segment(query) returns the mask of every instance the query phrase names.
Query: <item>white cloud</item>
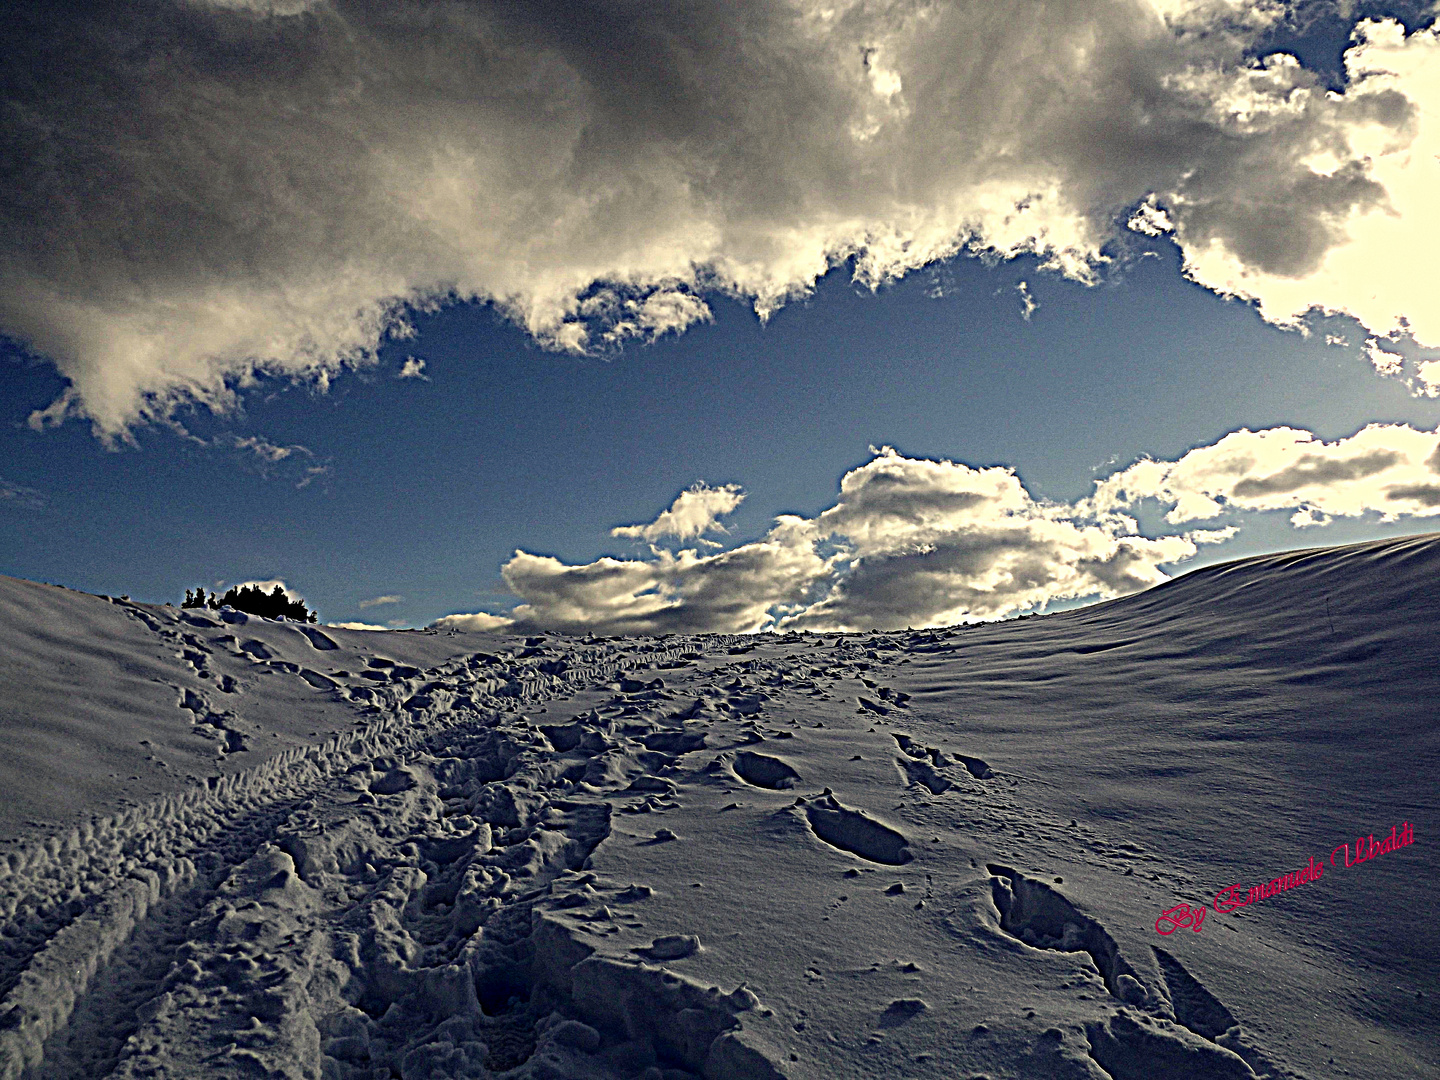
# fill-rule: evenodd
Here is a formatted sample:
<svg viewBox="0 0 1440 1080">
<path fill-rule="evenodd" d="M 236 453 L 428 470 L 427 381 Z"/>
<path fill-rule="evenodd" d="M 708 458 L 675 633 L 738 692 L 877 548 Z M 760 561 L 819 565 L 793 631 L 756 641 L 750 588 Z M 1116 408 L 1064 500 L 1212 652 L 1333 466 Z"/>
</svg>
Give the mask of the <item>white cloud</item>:
<svg viewBox="0 0 1440 1080">
<path fill-rule="evenodd" d="M 443 617 L 432 624 L 435 628 L 477 632 L 503 629 L 512 625 L 513 620 L 507 617 L 494 615 L 483 612 L 467 614 L 458 614 Z"/>
<path fill-rule="evenodd" d="M 1018 283 L 1017 288 L 1022 300 L 1021 314 L 1023 319 L 1028 322 L 1038 306 L 1029 290 L 1027 282 L 1022 280 Z"/>
<path fill-rule="evenodd" d="M 1440 515 L 1440 433 L 1419 431 L 1404 425 L 1373 424 L 1349 437 L 1326 443 L 1305 430 L 1282 427 L 1253 432 L 1243 429 L 1229 434 L 1214 444 L 1193 449 L 1174 462 L 1143 460 L 1099 482 L 1090 509 L 1112 513 L 1150 498 L 1170 507 L 1165 519 L 1174 524 L 1215 518 L 1229 510 L 1258 511 L 1293 510 L 1292 523 L 1299 527 L 1322 524 L 1331 517 L 1356 517 L 1373 512 L 1383 521 Z"/>
<path fill-rule="evenodd" d="M 1364 344 L 1363 350 L 1366 357 L 1379 374 L 1386 375 L 1397 375 L 1402 372 L 1404 363 L 1404 355 L 1387 348 L 1380 340 L 1374 337 L 1368 337 Z"/>
<path fill-rule="evenodd" d="M 1287 322 L 1312 305 L 1351 312 L 1378 335 L 1407 318 L 1417 341 L 1440 342 L 1440 316 L 1427 291 L 1440 222 L 1434 202 L 1440 74 L 1435 36 L 1372 23 L 1349 55 L 1351 87 L 1329 95 L 1312 74 L 1282 58 L 1251 65 L 1246 53 L 1282 8 L 1195 0 L 836 4 L 791 0 L 611 6 L 577 31 L 542 5 L 362 4 L 355 0 L 197 0 L 180 6 L 31 5 L 11 29 L 12 101 L 2 120 L 11 168 L 0 181 L 0 326 L 55 360 L 70 386 L 33 424 L 85 416 L 110 441 L 186 402 L 227 410 L 262 374 L 305 380 L 322 389 L 344 369 L 370 364 L 382 339 L 408 334 L 404 313 L 461 298 L 489 299 L 546 346 L 574 351 L 673 333 L 709 317 L 706 291 L 744 296 L 767 316 L 844 259 L 872 286 L 967 249 L 1005 257 L 1036 251 L 1054 270 L 1088 281 L 1117 222 L 1177 238 L 1192 276 L 1217 290 L 1258 297 L 1266 317 Z"/>
<path fill-rule="evenodd" d="M 1440 312 L 1433 303 L 1433 253 L 1440 248 L 1440 216 L 1434 194 L 1440 184 L 1440 41 L 1435 28 L 1405 36 L 1398 22 L 1362 22 L 1345 62 L 1350 83 L 1343 95 L 1322 92 L 1304 70 L 1274 58 L 1215 99 L 1217 129 L 1233 131 L 1247 149 L 1217 169 L 1207 166 L 1169 201 L 1189 276 L 1214 290 L 1259 299 L 1261 313 L 1273 322 L 1292 324 L 1310 309 L 1349 312 L 1375 334 L 1410 332 L 1421 344 L 1440 345 Z"/>
<path fill-rule="evenodd" d="M 1425 396 L 1430 397 L 1440 396 L 1440 360 L 1428 360 L 1420 363 L 1417 369 L 1417 381 L 1422 384 L 1422 391 Z"/>
<path fill-rule="evenodd" d="M 259 461 L 266 464 L 276 464 L 298 453 L 308 457 L 313 455 L 309 449 L 298 444 L 282 446 L 273 443 L 261 436 L 242 436 L 229 434 L 217 437 L 211 443 L 217 446 L 227 446 L 254 454 Z"/>
<path fill-rule="evenodd" d="M 604 341 L 615 342 L 631 336 L 653 341 L 667 333 L 681 333 L 694 323 L 711 321 L 712 317 L 709 307 L 698 297 L 674 288 L 663 288 L 639 299 L 623 297 L 617 289 L 605 289 L 579 304 L 579 313 L 589 319 L 607 323 L 609 327 L 604 334 Z M 583 335 L 564 347 L 572 351 L 581 351 L 589 337 Z"/>
<path fill-rule="evenodd" d="M 678 632 L 749 632 L 773 623 L 772 609 L 807 604 L 813 585 L 827 577 L 832 561 L 816 554 L 812 529 L 803 519 L 781 518 L 764 539 L 723 552 L 703 556 L 692 550 L 656 550 L 648 560 L 601 559 L 583 566 L 568 566 L 553 558 L 517 551 L 501 570 L 510 590 L 525 599 L 511 614 L 518 629 L 540 626 L 553 630 L 581 632 L 604 627 L 606 633 L 635 634 Z"/>
<path fill-rule="evenodd" d="M 362 610 L 377 606 L 403 602 L 404 597 L 399 595 L 385 595 L 377 597 L 359 601 L 358 606 Z"/>
<path fill-rule="evenodd" d="M 1185 534 L 1186 538 L 1197 544 L 1219 544 L 1233 538 L 1240 531 L 1238 526 L 1231 525 L 1216 529 L 1209 530 L 1199 529 L 1189 531 Z"/>
<path fill-rule="evenodd" d="M 707 532 L 724 530 L 718 519 L 733 512 L 745 498 L 739 485 L 731 484 L 713 488 L 702 481 L 681 492 L 670 507 L 649 524 L 615 527 L 611 532 L 612 536 L 636 538 L 654 542 L 668 536 L 681 540 L 694 539 Z"/>
<path fill-rule="evenodd" d="M 885 447 L 875 458 L 842 478 L 839 501 L 814 519 L 815 538 L 843 545 L 846 559 L 827 595 L 803 611 L 780 621 L 786 627 L 818 629 L 858 629 L 945 624 L 998 617 L 1056 600 L 1125 594 L 1167 580 L 1159 567 L 1195 554 L 1195 544 L 1183 535 L 1150 539 L 1131 534 L 1133 522 L 1116 514 L 1081 521 L 1070 508 L 1035 501 L 1008 467 L 974 468 L 957 462 L 908 459 Z"/>
<path fill-rule="evenodd" d="M 1034 499 L 1011 469 L 905 457 L 887 446 L 842 478 L 837 502 L 813 518 L 782 516 L 762 539 L 716 553 L 652 548 L 647 559 L 602 558 L 579 566 L 518 550 L 502 569 L 505 582 L 522 601 L 509 615 L 449 615 L 437 627 L 646 634 L 673 632 L 749 632 L 768 629 L 857 630 L 931 626 L 998 618 L 1065 600 L 1125 595 L 1168 580 L 1166 569 L 1196 554 L 1199 545 L 1225 543 L 1241 530 L 1236 523 L 1146 537 L 1126 511 L 1145 498 L 1160 500 L 1172 525 L 1210 519 L 1231 511 L 1291 510 L 1295 528 L 1323 525 L 1333 517 L 1377 513 L 1383 520 L 1440 516 L 1440 432 L 1417 431 L 1402 425 L 1375 425 L 1330 444 L 1296 429 L 1241 430 L 1171 461 L 1142 460 L 1095 483 L 1095 494 L 1070 506 Z"/>
<path fill-rule="evenodd" d="M 350 621 L 344 622 L 328 623 L 324 625 L 339 629 L 356 630 L 379 631 L 387 631 L 391 628 L 383 625 L 368 624 L 361 622 Z"/>
<path fill-rule="evenodd" d="M 1065 509 L 1035 501 L 1008 468 L 974 469 L 961 463 L 908 459 L 885 447 L 869 462 L 844 476 L 838 502 L 815 518 L 782 516 L 762 539 L 713 554 L 655 549 L 647 559 L 603 559 L 577 566 L 518 550 L 502 569 L 504 580 L 523 601 L 511 614 L 515 628 L 618 633 L 747 632 L 770 628 L 848 629 L 931 625 L 999 616 L 1058 599 L 1129 592 L 1167 579 L 1158 567 L 1195 553 L 1195 543 L 1183 535 L 1151 539 L 1130 535 L 1131 520 L 1113 513 L 1081 523 Z M 466 616 L 453 616 L 437 625 L 461 625 Z M 697 514 L 687 535 L 697 535 Z"/>
<path fill-rule="evenodd" d="M 431 378 L 423 373 L 427 362 L 423 359 L 408 355 L 396 377 L 403 379 L 414 378 L 429 382 Z"/>
<path fill-rule="evenodd" d="M 1153 193 L 1137 208 L 1127 222 L 1127 227 L 1132 230 L 1152 237 L 1167 233 L 1173 232 L 1174 226 L 1165 212 L 1156 205 Z"/>
</svg>

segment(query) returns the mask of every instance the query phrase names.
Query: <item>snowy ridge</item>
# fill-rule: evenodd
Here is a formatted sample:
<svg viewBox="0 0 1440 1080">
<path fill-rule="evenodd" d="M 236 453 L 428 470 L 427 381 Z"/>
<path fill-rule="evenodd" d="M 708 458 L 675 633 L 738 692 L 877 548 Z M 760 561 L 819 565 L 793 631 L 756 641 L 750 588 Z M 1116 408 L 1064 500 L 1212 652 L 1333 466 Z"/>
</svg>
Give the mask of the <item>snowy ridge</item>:
<svg viewBox="0 0 1440 1080">
<path fill-rule="evenodd" d="M 135 807 L 116 817 L 100 818 L 35 846 L 21 847 L 0 859 L 0 917 L 10 921 L 2 933 L 12 940 L 40 927 L 48 942 L 19 973 L 11 970 L 16 956 L 10 952 L 0 975 L 5 1010 L 0 1013 L 0 1077 L 18 1076 L 22 1066 L 38 1063 L 42 1042 L 67 1020 L 75 998 L 82 994 L 94 972 L 146 917 L 148 908 L 194 880 L 195 866 L 186 855 L 254 815 L 362 762 L 401 753 L 437 727 L 454 723 L 452 710 L 431 700 L 416 701 L 417 694 L 406 701 L 407 711 L 392 712 L 371 723 L 360 733 L 334 736 L 316 748 L 286 750 L 254 768 L 216 779 L 214 784 Z M 496 722 L 496 707 L 512 709 L 608 677 L 625 666 L 622 660 L 576 667 L 555 676 L 520 668 L 503 676 L 465 682 L 476 705 L 463 707 L 484 722 Z M 662 662 L 684 651 L 679 646 L 653 655 Z M 103 901 L 87 911 L 84 897 L 105 897 Z"/>
<path fill-rule="evenodd" d="M 12 1078 L 275 1076 L 324 1079 L 825 1080 L 838 1076 L 1290 1079 L 1334 1075 L 1440 1077 L 1440 1034 L 1431 1004 L 1436 955 L 1421 867 L 1438 811 L 1434 595 L 1440 543 L 1436 536 L 1239 561 L 1118 602 L 1015 623 L 889 633 L 612 640 L 453 634 L 360 634 L 60 596 L 111 639 L 133 626 L 127 664 L 159 641 L 154 680 L 169 697 L 135 758 L 208 752 L 221 774 L 176 790 L 0 855 L 1 1077 Z M 1233 882 L 1257 883 L 1406 816 L 1417 843 L 1232 915 L 1210 912 L 1201 932 L 1156 933 L 1156 916 L 1179 901 L 1199 905 Z M 282 747 L 285 715 L 306 710 L 304 724 L 333 732 L 314 744 Z M 238 737 L 210 735 L 217 715 Z"/>
<path fill-rule="evenodd" d="M 422 695 L 409 696 L 401 711 L 389 712 L 357 732 L 333 736 L 318 746 L 285 750 L 253 768 L 213 779 L 212 783 L 135 807 L 118 816 L 98 818 L 37 844 L 22 845 L 0 857 L 0 917 L 12 919 L 24 904 L 36 910 L 56 903 L 62 891 L 94 875 L 102 865 L 113 877 L 122 877 L 142 867 L 144 859 L 178 841 L 163 835 L 170 827 L 212 829 L 241 810 L 278 797 L 291 785 L 302 785 L 350 766 L 357 760 L 396 752 L 437 725 L 437 716 L 467 710 L 514 709 L 607 677 L 627 666 L 623 660 L 572 668 L 559 675 L 521 671 L 501 677 L 474 680 L 464 684 L 471 697 L 465 706 L 457 706 Z M 680 646 L 654 655 L 659 660 L 671 659 L 689 646 Z"/>
</svg>

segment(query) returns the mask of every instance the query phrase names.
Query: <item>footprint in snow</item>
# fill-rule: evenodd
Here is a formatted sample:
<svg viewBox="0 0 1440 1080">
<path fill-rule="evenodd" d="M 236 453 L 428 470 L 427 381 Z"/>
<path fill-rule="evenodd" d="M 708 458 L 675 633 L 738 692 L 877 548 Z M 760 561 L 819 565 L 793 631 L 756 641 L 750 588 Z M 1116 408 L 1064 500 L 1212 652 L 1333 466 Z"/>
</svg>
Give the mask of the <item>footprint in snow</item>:
<svg viewBox="0 0 1440 1080">
<path fill-rule="evenodd" d="M 298 674 L 303 680 L 315 689 L 324 690 L 338 690 L 340 685 L 332 679 L 320 673 L 303 667 Z"/>
<path fill-rule="evenodd" d="M 671 961 L 685 958 L 699 951 L 701 947 L 698 935 L 670 935 L 655 939 L 649 947 L 637 948 L 633 950 L 651 959 L 658 961 Z"/>
<path fill-rule="evenodd" d="M 788 764 L 777 758 L 748 751 L 740 751 L 734 760 L 733 769 L 740 779 L 753 786 L 776 790 L 791 789 L 800 779 L 800 774 Z"/>
<path fill-rule="evenodd" d="M 321 631 L 313 627 L 292 624 L 295 629 L 304 635 L 315 649 L 323 651 L 329 651 L 338 649 L 337 643 Z"/>
<path fill-rule="evenodd" d="M 930 763 L 901 758 L 895 760 L 905 777 L 907 785 L 922 785 L 934 795 L 939 795 L 953 787 L 951 781 L 941 776 Z"/>
<path fill-rule="evenodd" d="M 832 796 L 828 795 L 805 805 L 806 818 L 814 834 L 826 843 L 870 861 L 890 865 L 903 865 L 913 858 L 904 835 L 861 812 L 843 806 Z"/>
<path fill-rule="evenodd" d="M 907 998 L 892 1001 L 880 1018 L 879 1026 L 887 1028 L 900 1026 L 926 1011 L 929 1007 L 927 1003 L 921 999 L 915 998 Z"/>
</svg>

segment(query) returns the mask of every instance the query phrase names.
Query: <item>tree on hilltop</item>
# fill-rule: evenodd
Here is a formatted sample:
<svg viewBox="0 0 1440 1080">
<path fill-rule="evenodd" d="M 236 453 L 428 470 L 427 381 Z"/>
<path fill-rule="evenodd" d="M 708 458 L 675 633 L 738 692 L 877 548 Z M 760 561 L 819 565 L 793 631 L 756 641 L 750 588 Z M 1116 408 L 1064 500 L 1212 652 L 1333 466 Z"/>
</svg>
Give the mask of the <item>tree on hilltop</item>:
<svg viewBox="0 0 1440 1080">
<path fill-rule="evenodd" d="M 205 608 L 216 610 L 225 606 L 254 615 L 269 618 L 284 617 L 289 620 L 313 623 L 318 621 L 318 614 L 308 609 L 303 599 L 290 600 L 282 586 L 276 585 L 269 594 L 255 584 L 239 587 L 232 587 L 219 597 L 213 593 L 207 594 L 203 587 L 187 591 L 181 608 Z"/>
</svg>

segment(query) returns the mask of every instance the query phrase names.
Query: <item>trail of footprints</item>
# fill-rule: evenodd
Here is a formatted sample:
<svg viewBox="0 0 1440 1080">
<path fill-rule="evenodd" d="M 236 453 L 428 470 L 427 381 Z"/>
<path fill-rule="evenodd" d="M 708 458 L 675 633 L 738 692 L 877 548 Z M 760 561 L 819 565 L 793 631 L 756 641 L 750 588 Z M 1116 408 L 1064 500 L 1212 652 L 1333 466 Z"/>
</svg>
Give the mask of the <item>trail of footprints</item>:
<svg viewBox="0 0 1440 1080">
<path fill-rule="evenodd" d="M 1138 972 L 1121 954 L 1115 941 L 1099 922 L 1079 911 L 1058 891 L 1007 866 L 989 863 L 994 902 L 1001 929 L 1036 949 L 1088 953 L 1110 996 L 1126 1005 L 1105 1022 L 1086 1025 L 1091 1057 L 1116 1080 L 1151 1077 L 1192 1077 L 1198 1080 L 1233 1080 L 1279 1074 L 1273 1063 L 1245 1040 L 1241 1027 L 1225 1007 L 1172 954 L 1152 945 L 1159 975 L 1153 986 L 1147 987 Z"/>
<path fill-rule="evenodd" d="M 774 749 L 797 735 L 775 719 L 787 700 L 834 697 L 842 680 L 863 679 L 855 713 L 881 724 L 905 717 L 908 697 L 867 677 L 911 654 L 952 647 L 944 633 L 841 638 L 775 658 L 745 639 L 661 639 L 647 644 L 529 639 L 500 655 L 474 653 L 427 671 L 372 657 L 363 670 L 323 673 L 275 658 L 261 641 L 223 633 L 206 639 L 140 614 L 202 674 L 214 647 L 281 670 L 358 706 L 370 726 L 271 772 L 194 794 L 191 804 L 95 829 L 3 875 L 5 964 L 0 970 L 0 1078 L 280 1076 L 350 1080 L 396 1077 L 622 1078 L 783 1077 L 785 1063 L 764 1058 L 736 1034 L 760 1002 L 749 989 L 705 986 L 666 967 L 701 948 L 694 935 L 664 934 L 635 949 L 633 962 L 598 953 L 566 928 L 582 921 L 595 936 L 643 930 L 647 885 L 604 880 L 590 869 L 590 854 L 611 835 L 613 815 L 662 815 L 681 807 L 677 768 L 683 755 L 710 751 L 709 766 L 760 792 L 802 792 L 791 805 L 818 841 L 877 865 L 900 867 L 914 860 L 913 842 L 898 829 L 839 801 Z M 1118 1011 L 1087 1029 L 1089 1057 L 1112 1077 L 1251 1077 L 1272 1072 L 1227 1011 L 1172 955 L 1156 948 L 1153 986 L 1123 957 L 1109 933 L 1048 885 L 999 863 L 987 866 L 999 929 L 1031 948 L 1088 953 Z M 892 730 L 897 785 L 933 799 L 983 791 L 990 810 L 1003 810 L 1002 780 L 983 759 L 922 744 Z M 185 690 L 180 704 L 236 754 L 246 738 L 208 693 Z M 535 724 L 519 711 L 591 686 L 609 695 L 565 722 Z M 878 1026 L 902 1026 L 928 1006 L 910 998 L 893 1001 Z M 320 652 L 336 649 L 324 631 L 298 627 Z M 658 827 L 649 843 L 669 843 L 675 833 Z M 236 690 L 211 674 L 219 696 Z"/>
<path fill-rule="evenodd" d="M 1086 1024 L 1087 1053 L 1091 1060 L 1115 1080 L 1147 1080 L 1160 1076 L 1191 1080 L 1240 1080 L 1283 1075 L 1277 1066 L 1249 1042 L 1233 1016 L 1172 954 L 1152 946 L 1155 963 L 1151 982 L 1125 959 L 1111 935 L 1094 919 L 1080 911 L 1057 890 L 1008 866 L 989 864 L 993 901 L 1001 930 L 1032 948 L 1088 954 L 1117 1011 L 1104 1021 Z M 841 805 L 828 788 L 818 797 L 795 799 L 817 839 L 878 865 L 902 866 L 913 859 L 909 841 L 901 832 L 861 812 Z M 959 768 L 974 781 L 995 781 L 998 775 L 984 759 L 921 744 L 902 731 L 890 732 L 901 755 L 895 761 L 905 784 L 939 796 L 957 787 Z M 752 787 L 780 792 L 804 787 L 807 781 L 789 760 L 759 751 L 745 750 L 726 756 L 733 775 Z M 858 713 L 884 716 L 906 708 L 908 698 L 861 676 L 862 683 L 877 697 L 857 696 Z M 1132 844 L 1109 845 L 1090 835 L 1081 843 L 1119 869 L 1147 855 Z M 929 1007 L 920 999 L 896 999 L 876 1022 L 879 1028 L 899 1026 Z M 785 689 L 823 693 L 817 680 L 854 674 L 811 667 L 807 678 L 791 682 Z M 1030 813 L 1018 813 L 1013 820 L 1071 843 L 1075 835 L 1039 823 Z M 738 679 L 722 687 L 733 695 L 746 689 Z M 793 737 L 791 732 L 771 730 L 769 739 Z M 904 894 L 904 885 L 891 885 L 888 895 Z M 783 670 L 770 677 L 772 685 L 782 685 Z M 747 665 L 752 675 L 764 673 L 762 664 Z M 823 982 L 821 973 L 811 968 L 810 977 Z M 992 810 L 1010 805 L 990 800 Z M 753 718 L 759 710 L 738 713 Z"/>
<path fill-rule="evenodd" d="M 660 764 L 666 755 L 639 744 L 628 761 L 623 750 L 563 777 L 549 743 L 529 724 L 503 711 L 592 681 L 625 661 L 620 649 L 576 650 L 537 681 L 510 664 L 510 679 L 488 685 L 490 708 L 454 707 L 455 692 L 440 710 L 409 695 L 403 715 L 382 713 L 370 729 L 274 767 L 76 831 L 66 842 L 8 858 L 4 867 L 6 981 L 0 1013 L 0 1076 L 240 1075 L 266 1061 L 282 1075 L 345 1075 L 345 1056 L 324 1053 L 324 1034 L 307 1017 L 330 1014 L 353 1029 L 366 1004 L 382 1019 L 402 999 L 411 1022 L 410 996 L 432 994 L 437 973 L 470 986 L 477 1003 L 496 1005 L 488 989 L 515 959 L 491 962 L 490 953 L 508 937 L 518 947 L 529 938 L 529 908 L 556 874 L 576 868 L 608 831 L 609 804 L 589 798 L 569 803 L 553 796 L 588 776 L 602 784 Z M 492 1068 L 506 1056 L 528 1058 L 535 1024 L 497 1017 L 488 1038 Z M 404 1048 L 409 1032 L 392 1055 L 381 1033 L 358 1075 L 369 1075 Z M 663 661 L 676 650 L 661 647 L 653 655 Z M 466 680 L 438 671 L 454 687 Z"/>
</svg>

